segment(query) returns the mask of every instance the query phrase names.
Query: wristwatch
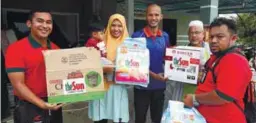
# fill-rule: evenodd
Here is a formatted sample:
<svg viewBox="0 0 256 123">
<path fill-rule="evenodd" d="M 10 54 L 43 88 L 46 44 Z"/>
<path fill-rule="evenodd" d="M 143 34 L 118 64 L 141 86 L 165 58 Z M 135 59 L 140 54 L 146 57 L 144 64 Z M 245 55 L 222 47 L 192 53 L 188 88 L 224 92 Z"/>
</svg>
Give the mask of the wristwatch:
<svg viewBox="0 0 256 123">
<path fill-rule="evenodd" d="M 199 103 L 196 99 L 195 95 L 192 95 L 193 103 L 194 107 L 195 107 L 199 106 Z"/>
</svg>

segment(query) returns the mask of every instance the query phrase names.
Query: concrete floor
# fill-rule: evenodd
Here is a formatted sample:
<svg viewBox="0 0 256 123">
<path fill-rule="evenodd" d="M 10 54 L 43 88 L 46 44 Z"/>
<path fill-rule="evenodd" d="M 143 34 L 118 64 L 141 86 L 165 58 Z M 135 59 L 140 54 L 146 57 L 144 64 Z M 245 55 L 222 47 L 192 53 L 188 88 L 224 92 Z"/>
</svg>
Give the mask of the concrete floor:
<svg viewBox="0 0 256 123">
<path fill-rule="evenodd" d="M 75 107 L 73 106 L 63 107 L 63 112 L 64 121 L 63 123 L 93 123 L 88 117 L 88 108 L 87 103 L 80 103 L 75 106 Z M 134 105 L 133 107 L 134 102 L 133 93 L 133 88 L 131 85 L 129 88 L 128 86 L 129 102 L 130 115 L 130 119 L 129 123 L 134 123 Z M 173 85 L 172 85 L 169 83 L 168 82 L 165 96 L 165 108 L 167 105 L 167 103 L 171 96 L 172 95 Z M 7 118 L 2 120 L 2 123 L 13 123 L 12 116 L 11 116 Z M 150 117 L 150 113 L 148 110 L 147 119 L 146 123 L 151 123 Z M 77 109 L 75 113 L 69 109 L 67 109 L 65 108 Z M 109 121 L 109 123 L 112 123 L 112 121 Z M 77 113 L 78 112 L 80 113 Z"/>
</svg>

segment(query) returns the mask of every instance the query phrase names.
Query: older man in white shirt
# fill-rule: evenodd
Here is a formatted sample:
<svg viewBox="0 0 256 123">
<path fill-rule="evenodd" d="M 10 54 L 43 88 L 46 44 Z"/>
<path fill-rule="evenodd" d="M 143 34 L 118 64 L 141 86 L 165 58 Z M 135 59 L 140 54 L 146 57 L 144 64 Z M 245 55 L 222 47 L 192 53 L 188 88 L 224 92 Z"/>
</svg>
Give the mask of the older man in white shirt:
<svg viewBox="0 0 256 123">
<path fill-rule="evenodd" d="M 204 26 L 202 21 L 198 20 L 194 20 L 189 23 L 188 33 L 189 43 L 187 46 L 194 47 L 200 47 L 202 48 L 201 61 L 200 65 L 201 64 L 200 68 L 202 71 L 204 63 L 209 59 L 211 52 L 208 43 L 204 41 L 204 36 L 205 38 L 204 31 Z M 168 90 L 172 90 L 173 94 L 172 92 L 171 100 L 176 100 L 181 101 L 184 94 L 190 93 L 194 93 L 195 89 L 196 89 L 196 85 L 193 85 L 180 82 L 170 82 L 171 86 L 167 86 L 167 88 L 170 87 L 172 87 Z M 199 74 L 199 78 L 198 81 L 200 79 L 200 75 Z"/>
</svg>

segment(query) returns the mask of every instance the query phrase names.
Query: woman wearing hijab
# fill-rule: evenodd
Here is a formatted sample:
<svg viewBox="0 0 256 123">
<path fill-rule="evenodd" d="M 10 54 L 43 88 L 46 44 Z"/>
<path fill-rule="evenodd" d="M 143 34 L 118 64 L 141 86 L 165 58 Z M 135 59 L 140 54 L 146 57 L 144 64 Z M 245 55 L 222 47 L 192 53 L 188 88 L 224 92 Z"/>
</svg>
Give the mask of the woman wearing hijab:
<svg viewBox="0 0 256 123">
<path fill-rule="evenodd" d="M 108 82 L 107 83 L 106 87 L 108 90 L 105 95 L 104 99 L 91 101 L 89 104 L 89 118 L 93 120 L 94 122 L 95 123 L 107 123 L 109 119 L 114 121 L 112 122 L 128 122 L 129 120 L 128 96 L 127 90 L 125 86 L 126 85 L 121 85 L 115 84 L 114 80 L 104 80 Z M 128 33 L 124 16 L 123 16 L 119 14 L 114 14 L 109 18 L 108 25 L 105 32 L 105 42 L 107 50 L 107 59 L 112 60 L 110 61 L 115 62 L 116 56 L 116 52 L 119 45 L 123 43 L 124 39 L 128 37 Z M 113 73 L 113 70 L 104 68 L 104 72 L 111 73 Z"/>
</svg>

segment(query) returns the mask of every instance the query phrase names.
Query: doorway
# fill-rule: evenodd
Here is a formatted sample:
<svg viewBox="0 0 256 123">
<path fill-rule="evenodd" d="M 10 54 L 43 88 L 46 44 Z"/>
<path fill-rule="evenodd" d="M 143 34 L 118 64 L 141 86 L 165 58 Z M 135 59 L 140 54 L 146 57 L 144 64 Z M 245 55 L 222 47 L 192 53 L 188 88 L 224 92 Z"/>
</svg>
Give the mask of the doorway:
<svg viewBox="0 0 256 123">
<path fill-rule="evenodd" d="M 177 44 L 177 19 L 163 19 L 163 31 L 165 31 L 169 36 L 170 45 L 173 46 Z"/>
</svg>

